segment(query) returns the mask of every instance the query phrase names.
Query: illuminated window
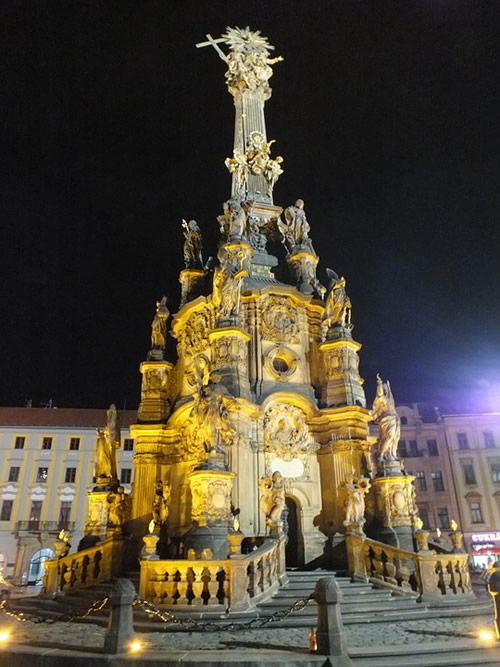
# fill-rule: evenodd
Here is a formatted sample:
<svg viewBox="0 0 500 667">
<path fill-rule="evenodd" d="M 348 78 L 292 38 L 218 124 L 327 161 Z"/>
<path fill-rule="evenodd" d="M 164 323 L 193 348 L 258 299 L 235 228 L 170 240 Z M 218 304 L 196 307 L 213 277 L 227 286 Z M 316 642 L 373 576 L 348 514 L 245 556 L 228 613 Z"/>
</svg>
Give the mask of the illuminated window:
<svg viewBox="0 0 500 667">
<path fill-rule="evenodd" d="M 15 467 L 10 467 L 9 471 L 8 480 L 10 482 L 18 482 L 19 477 L 20 467 L 17 467 L 13 466 Z"/>
<path fill-rule="evenodd" d="M 443 481 L 442 472 L 440 471 L 436 471 L 438 472 L 431 472 L 431 479 L 432 477 L 434 491 L 444 491 L 444 485 Z"/>
<path fill-rule="evenodd" d="M 412 457 L 419 457 L 420 455 L 418 448 L 418 446 L 417 441 L 413 440 L 409 440 L 409 448 L 410 448 L 409 452 L 409 456 Z"/>
<path fill-rule="evenodd" d="M 47 481 L 48 473 L 48 468 L 46 467 L 39 467 L 37 472 L 36 481 L 39 482 L 45 482 Z"/>
<path fill-rule="evenodd" d="M 134 440 L 130 438 L 126 438 L 125 440 L 124 438 L 124 451 L 132 451 L 133 449 Z"/>
<path fill-rule="evenodd" d="M 74 483 L 76 478 L 76 468 L 66 468 L 65 477 L 65 482 L 68 483 Z"/>
<path fill-rule="evenodd" d="M 0 515 L 0 521 L 9 521 L 11 517 L 12 510 L 13 504 L 13 500 L 4 500 L 2 504 Z"/>
<path fill-rule="evenodd" d="M 44 437 L 42 441 L 42 449 L 45 450 L 50 450 L 52 447 L 53 438 L 51 437 Z"/>
<path fill-rule="evenodd" d="M 32 501 L 30 509 L 28 528 L 32 530 L 38 530 L 41 516 L 42 505 L 42 501 Z"/>
<path fill-rule="evenodd" d="M 483 523 L 482 513 L 481 508 L 480 502 L 472 502 L 470 503 L 472 523 Z"/>
<path fill-rule="evenodd" d="M 419 491 L 427 491 L 427 486 L 426 482 L 425 473 L 424 471 L 417 471 L 416 473 L 416 477 Z"/>
<path fill-rule="evenodd" d="M 494 436 L 492 432 L 483 432 L 483 435 L 485 448 L 495 448 L 495 445 Z"/>
<path fill-rule="evenodd" d="M 15 439 L 14 449 L 24 449 L 25 441 L 25 437 L 23 436 L 17 436 Z"/>
<path fill-rule="evenodd" d="M 400 440 L 398 446 L 399 453 L 400 457 L 405 458 L 407 457 L 407 453 L 406 442 L 405 440 Z"/>
<path fill-rule="evenodd" d="M 74 437 L 70 439 L 70 444 L 69 449 L 72 450 L 79 450 L 80 446 L 80 438 L 78 437 Z"/>
<path fill-rule="evenodd" d="M 121 473 L 120 480 L 122 483 L 129 484 L 131 481 L 131 472 L 132 472 L 131 468 L 122 468 Z"/>
<path fill-rule="evenodd" d="M 496 463 L 491 465 L 492 482 L 496 483 L 500 482 L 500 464 Z"/>
<path fill-rule="evenodd" d="M 469 446 L 468 437 L 466 433 L 460 432 L 462 433 L 457 433 L 457 437 L 459 448 L 459 449 L 464 450 L 469 449 Z"/>
<path fill-rule="evenodd" d="M 68 529 L 69 525 L 71 509 L 72 505 L 71 501 L 61 501 L 59 517 L 58 524 L 58 529 L 62 530 L 63 529 Z"/>
<path fill-rule="evenodd" d="M 474 466 L 471 464 L 463 464 L 463 468 L 465 483 L 468 484 L 476 484 L 476 479 L 475 475 Z"/>
<path fill-rule="evenodd" d="M 442 507 L 437 509 L 437 516 L 440 529 L 450 529 L 450 523 L 448 511 L 447 507 Z"/>
<path fill-rule="evenodd" d="M 439 453 L 437 443 L 435 439 L 428 439 L 427 442 L 428 455 L 431 456 L 439 456 Z"/>
</svg>

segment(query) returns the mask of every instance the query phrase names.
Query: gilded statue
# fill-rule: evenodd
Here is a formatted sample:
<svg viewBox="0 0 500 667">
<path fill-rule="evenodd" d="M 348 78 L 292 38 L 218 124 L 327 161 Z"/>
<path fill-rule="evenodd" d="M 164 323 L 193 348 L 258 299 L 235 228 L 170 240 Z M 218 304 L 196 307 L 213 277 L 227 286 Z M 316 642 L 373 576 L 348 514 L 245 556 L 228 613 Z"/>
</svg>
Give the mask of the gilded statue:
<svg viewBox="0 0 500 667">
<path fill-rule="evenodd" d="M 365 515 L 365 496 L 368 492 L 371 485 L 369 479 L 362 477 L 356 479 L 353 474 L 348 474 L 344 485 L 347 491 L 347 495 L 344 503 L 345 515 L 344 526 L 348 526 L 361 528 L 365 522 L 364 513 Z"/>
<path fill-rule="evenodd" d="M 266 181 L 268 190 L 266 195 L 270 196 L 273 188 L 279 177 L 283 172 L 281 165 L 283 161 L 282 156 L 271 157 L 271 147 L 275 140 L 267 141 L 264 135 L 258 131 L 252 131 L 248 140 L 245 154 L 237 146 L 233 152 L 233 157 L 225 159 L 225 164 L 229 172 L 236 175 L 236 181 L 238 188 L 239 197 L 244 200 L 248 195 L 248 176 L 251 174 L 256 176 L 263 175 Z"/>
<path fill-rule="evenodd" d="M 169 482 L 164 483 L 160 480 L 156 480 L 155 489 L 152 508 L 153 520 L 156 525 L 160 526 L 165 524 L 168 518 L 171 492 L 171 486 Z"/>
<path fill-rule="evenodd" d="M 246 266 L 248 255 L 243 248 L 233 248 L 229 251 L 222 247 L 219 252 L 220 266 L 214 270 L 212 301 L 217 313 L 219 319 L 229 318 L 236 315 L 239 310 L 242 281 L 249 274 Z"/>
<path fill-rule="evenodd" d="M 107 515 L 108 517 L 108 525 L 118 526 L 122 526 L 125 522 L 127 518 L 127 498 L 123 486 L 119 486 L 116 491 L 112 491 L 107 495 L 108 511 Z"/>
<path fill-rule="evenodd" d="M 185 238 L 184 247 L 184 257 L 185 267 L 189 269 L 203 269 L 202 246 L 202 241 L 201 232 L 198 224 L 194 219 L 187 222 L 184 218 L 182 221 L 183 233 Z"/>
<path fill-rule="evenodd" d="M 95 470 L 95 475 L 98 485 L 100 480 L 113 480 L 117 479 L 116 457 L 115 455 L 116 449 L 120 447 L 121 440 L 118 414 L 115 406 L 113 403 L 107 411 L 107 419 L 106 424 L 103 430 L 97 429 L 97 440 Z"/>
<path fill-rule="evenodd" d="M 279 471 L 274 471 L 271 477 L 263 478 L 259 479 L 259 487 L 261 491 L 261 508 L 266 517 L 266 525 L 270 527 L 272 531 L 277 531 L 281 526 L 281 517 L 285 504 L 285 490 L 283 477 Z"/>
<path fill-rule="evenodd" d="M 161 300 L 156 302 L 156 313 L 151 326 L 152 331 L 151 336 L 151 352 L 158 351 L 160 352 L 162 356 L 165 349 L 166 341 L 166 334 L 167 320 L 170 314 L 166 305 L 167 297 L 163 296 Z"/>
<path fill-rule="evenodd" d="M 376 445 L 378 461 L 397 459 L 397 449 L 400 437 L 400 420 L 396 411 L 394 398 L 392 392 L 389 382 L 384 383 L 378 373 L 377 376 L 377 388 L 372 410 L 373 418 L 379 429 L 379 434 Z"/>
<path fill-rule="evenodd" d="M 311 239 L 309 237 L 310 226 L 307 220 L 304 208 L 304 200 L 298 199 L 295 204 L 286 208 L 284 212 L 286 223 L 278 218 L 278 227 L 283 236 L 283 243 L 290 255 L 300 248 L 305 250 L 316 256 L 316 254 L 313 248 Z"/>
<path fill-rule="evenodd" d="M 337 273 L 331 269 L 327 268 L 326 271 L 330 280 L 325 301 L 325 310 L 323 318 L 323 325 L 327 330 L 336 325 L 348 328 L 351 326 L 351 302 L 345 290 L 346 281 L 344 277 L 339 277 Z"/>
</svg>

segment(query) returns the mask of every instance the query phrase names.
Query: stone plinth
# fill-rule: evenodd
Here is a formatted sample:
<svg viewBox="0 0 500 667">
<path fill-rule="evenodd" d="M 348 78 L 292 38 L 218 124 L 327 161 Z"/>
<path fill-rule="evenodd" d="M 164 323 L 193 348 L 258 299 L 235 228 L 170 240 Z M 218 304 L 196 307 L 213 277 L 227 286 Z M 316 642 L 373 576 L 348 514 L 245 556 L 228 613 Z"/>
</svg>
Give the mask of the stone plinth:
<svg viewBox="0 0 500 667">
<path fill-rule="evenodd" d="M 286 260 L 293 278 L 300 292 L 304 294 L 314 294 L 317 282 L 316 277 L 316 268 L 319 261 L 318 257 L 308 250 L 299 250 L 290 255 Z"/>
<path fill-rule="evenodd" d="M 375 539 L 408 551 L 413 551 L 413 531 L 414 517 L 417 511 L 415 501 L 414 476 L 396 475 L 378 476 L 373 480 L 370 492 L 374 507 L 374 521 L 370 532 Z"/>
<path fill-rule="evenodd" d="M 181 285 L 181 295 L 180 308 L 189 301 L 197 297 L 201 293 L 205 274 L 204 269 L 183 269 L 179 275 L 179 281 Z"/>
<path fill-rule="evenodd" d="M 328 340 L 320 344 L 319 348 L 320 358 L 320 366 L 322 370 L 321 389 L 321 407 L 334 407 L 348 405 L 366 406 L 366 400 L 363 388 L 363 381 L 360 377 L 358 368 L 359 364 L 358 352 L 362 346 L 353 340 L 345 329 L 339 327 L 349 338 L 343 336 L 334 340 Z"/>
<path fill-rule="evenodd" d="M 108 505 L 107 498 L 111 488 L 97 488 L 87 493 L 89 505 L 88 519 L 83 532 L 88 536 L 103 537 L 106 535 L 108 516 Z"/>
<path fill-rule="evenodd" d="M 167 396 L 167 386 L 169 373 L 172 368 L 172 363 L 161 360 L 149 360 L 141 363 L 140 370 L 142 376 L 141 395 L 141 400 L 138 411 L 138 420 L 141 422 L 160 422 L 165 420 L 168 414 L 169 408 L 169 402 Z"/>
<path fill-rule="evenodd" d="M 250 390 L 248 374 L 248 343 L 251 337 L 239 327 L 220 327 L 210 332 L 208 338 L 212 351 L 213 369 L 220 377 L 220 381 L 233 396 L 246 398 L 250 401 Z"/>
</svg>

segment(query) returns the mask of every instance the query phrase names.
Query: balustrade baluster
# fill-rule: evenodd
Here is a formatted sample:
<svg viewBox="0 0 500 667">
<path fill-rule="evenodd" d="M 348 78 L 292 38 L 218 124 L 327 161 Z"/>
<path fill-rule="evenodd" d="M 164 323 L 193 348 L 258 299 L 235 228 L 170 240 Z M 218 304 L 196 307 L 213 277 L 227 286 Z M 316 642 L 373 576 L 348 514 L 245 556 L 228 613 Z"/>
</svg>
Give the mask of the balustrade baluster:
<svg viewBox="0 0 500 667">
<path fill-rule="evenodd" d="M 375 569 L 373 576 L 376 579 L 384 581 L 384 564 L 382 560 L 382 556 L 383 552 L 382 548 L 378 547 L 372 547 L 374 555 L 373 560 L 373 565 Z"/>
<path fill-rule="evenodd" d="M 385 563 L 385 569 L 387 574 L 386 581 L 392 585 L 397 586 L 398 582 L 396 578 L 396 566 L 394 563 L 394 553 L 387 550 L 385 552 L 387 559 Z"/>
<path fill-rule="evenodd" d="M 178 596 L 177 601 L 177 605 L 187 605 L 188 603 L 187 595 L 188 587 L 188 582 L 187 575 L 188 567 L 178 566 L 179 577 L 177 583 L 177 590 Z"/>
<path fill-rule="evenodd" d="M 193 596 L 194 596 L 191 603 L 194 606 L 199 606 L 203 605 L 203 600 L 202 595 L 204 587 L 204 582 L 202 578 L 204 568 L 203 567 L 199 568 L 192 568 L 193 578 L 191 585 Z"/>
<path fill-rule="evenodd" d="M 219 587 L 219 582 L 217 576 L 218 570 L 218 566 L 208 566 L 208 570 L 210 575 L 210 579 L 208 582 L 208 591 L 210 595 L 208 601 L 208 605 L 212 606 L 217 604 L 218 606 L 219 602 L 217 595 Z"/>
</svg>

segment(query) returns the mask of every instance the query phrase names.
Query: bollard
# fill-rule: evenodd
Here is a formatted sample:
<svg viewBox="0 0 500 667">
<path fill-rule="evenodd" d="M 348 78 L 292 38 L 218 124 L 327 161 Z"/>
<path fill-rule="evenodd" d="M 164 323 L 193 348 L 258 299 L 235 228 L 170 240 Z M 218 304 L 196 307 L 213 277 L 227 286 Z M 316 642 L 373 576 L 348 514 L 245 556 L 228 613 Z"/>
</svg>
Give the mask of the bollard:
<svg viewBox="0 0 500 667">
<path fill-rule="evenodd" d="M 119 578 L 115 581 L 110 598 L 110 603 L 111 607 L 109 621 L 104 640 L 104 653 L 115 654 L 125 652 L 127 648 L 127 644 L 131 641 L 134 633 L 133 626 L 133 603 L 136 597 L 136 591 L 131 581 L 123 578 Z"/>
<path fill-rule="evenodd" d="M 493 602 L 494 606 L 495 616 L 495 627 L 497 640 L 500 640 L 500 571 L 496 568 L 491 575 L 488 582 L 488 591 L 492 597 Z"/>
<path fill-rule="evenodd" d="M 333 664 L 340 666 L 347 666 L 352 664 L 348 655 L 347 644 L 341 616 L 340 605 L 343 599 L 343 594 L 340 590 L 334 576 L 321 578 L 317 581 L 314 593 L 314 599 L 317 603 L 318 615 L 317 633 L 316 633 L 318 652 L 323 655 L 334 656 L 335 660 Z"/>
</svg>

